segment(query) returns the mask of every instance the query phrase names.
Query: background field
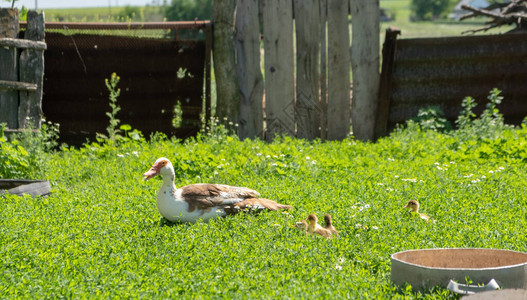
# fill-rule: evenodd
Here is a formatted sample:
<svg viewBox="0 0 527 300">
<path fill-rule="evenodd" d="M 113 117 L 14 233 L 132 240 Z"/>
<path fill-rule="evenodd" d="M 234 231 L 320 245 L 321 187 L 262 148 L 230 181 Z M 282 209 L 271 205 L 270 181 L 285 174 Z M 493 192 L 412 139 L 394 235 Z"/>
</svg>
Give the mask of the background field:
<svg viewBox="0 0 527 300">
<path fill-rule="evenodd" d="M 395 19 L 391 21 L 381 23 L 381 41 L 383 41 L 385 29 L 389 26 L 394 26 L 402 30 L 401 38 L 433 37 L 461 35 L 465 31 L 482 27 L 487 19 L 483 18 L 467 20 L 462 22 L 451 20 L 439 20 L 432 22 L 428 21 L 424 22 L 410 22 L 411 13 L 410 6 L 411 0 L 381 0 L 380 3 L 381 8 L 386 9 L 387 13 Z M 110 7 L 67 9 L 45 9 L 46 20 L 51 21 L 97 22 L 122 21 L 164 21 L 164 8 L 155 6 L 148 6 L 144 7 Z M 493 29 L 485 33 L 477 33 L 480 34 L 493 34 L 506 32 L 513 28 L 510 26 L 504 26 L 504 27 Z"/>
</svg>

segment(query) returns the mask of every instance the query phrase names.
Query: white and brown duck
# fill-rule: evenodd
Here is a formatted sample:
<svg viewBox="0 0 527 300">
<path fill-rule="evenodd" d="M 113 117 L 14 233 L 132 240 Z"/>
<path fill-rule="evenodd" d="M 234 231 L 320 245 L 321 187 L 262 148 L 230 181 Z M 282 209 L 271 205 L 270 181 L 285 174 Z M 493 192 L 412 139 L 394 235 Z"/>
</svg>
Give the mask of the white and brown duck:
<svg viewBox="0 0 527 300">
<path fill-rule="evenodd" d="M 283 209 L 291 209 L 291 206 L 280 204 L 272 200 L 261 198 L 259 193 L 249 188 L 232 186 L 219 184 L 194 184 L 185 186 L 177 189 L 174 182 L 175 178 L 174 168 L 168 159 L 163 157 L 156 160 L 156 161 L 148 171 L 143 174 L 145 181 L 158 175 L 162 176 L 163 182 L 157 196 L 157 207 L 159 212 L 163 217 L 172 222 L 187 222 L 194 223 L 200 219 L 206 222 L 212 218 L 221 217 L 243 211 L 278 210 Z"/>
</svg>

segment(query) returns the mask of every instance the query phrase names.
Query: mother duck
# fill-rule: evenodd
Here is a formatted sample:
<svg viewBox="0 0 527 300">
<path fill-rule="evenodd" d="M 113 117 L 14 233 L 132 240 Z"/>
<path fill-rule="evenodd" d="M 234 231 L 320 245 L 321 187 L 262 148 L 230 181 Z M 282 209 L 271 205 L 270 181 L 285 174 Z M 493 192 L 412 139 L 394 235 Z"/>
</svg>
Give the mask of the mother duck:
<svg viewBox="0 0 527 300">
<path fill-rule="evenodd" d="M 200 219 L 206 222 L 212 218 L 224 216 L 246 210 L 268 210 L 291 209 L 292 207 L 288 205 L 284 205 L 268 199 L 258 198 L 260 194 L 252 189 L 241 187 L 237 187 L 219 184 L 194 184 L 185 186 L 177 189 L 174 182 L 175 178 L 175 174 L 174 169 L 170 161 L 166 158 L 162 157 L 157 160 L 148 171 L 143 174 L 145 181 L 158 175 L 162 175 L 163 181 L 157 197 L 157 207 L 161 215 L 168 220 L 172 222 L 187 222 L 194 223 Z"/>
</svg>

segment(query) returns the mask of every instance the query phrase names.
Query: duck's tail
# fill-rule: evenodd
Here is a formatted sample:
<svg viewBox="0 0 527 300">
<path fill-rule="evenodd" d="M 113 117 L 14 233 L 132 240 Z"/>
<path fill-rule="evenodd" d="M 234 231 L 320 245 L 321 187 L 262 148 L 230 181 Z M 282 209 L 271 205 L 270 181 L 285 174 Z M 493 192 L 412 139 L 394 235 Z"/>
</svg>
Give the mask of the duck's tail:
<svg viewBox="0 0 527 300">
<path fill-rule="evenodd" d="M 248 198 L 236 203 L 229 211 L 235 212 L 244 211 L 254 211 L 258 212 L 264 210 L 269 210 L 273 211 L 282 210 L 289 210 L 293 208 L 292 206 L 278 203 L 275 201 L 263 198 Z"/>
</svg>

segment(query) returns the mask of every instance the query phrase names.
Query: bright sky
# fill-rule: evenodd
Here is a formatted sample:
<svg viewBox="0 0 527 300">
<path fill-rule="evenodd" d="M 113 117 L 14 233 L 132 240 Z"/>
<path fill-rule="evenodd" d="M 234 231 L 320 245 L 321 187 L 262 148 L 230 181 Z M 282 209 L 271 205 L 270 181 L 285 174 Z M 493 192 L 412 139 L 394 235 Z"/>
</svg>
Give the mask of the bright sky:
<svg viewBox="0 0 527 300">
<path fill-rule="evenodd" d="M 15 7 L 22 8 L 20 7 L 24 6 L 29 9 L 33 9 L 37 6 L 38 9 L 53 8 L 62 8 L 85 7 L 93 7 L 124 6 L 128 5 L 133 6 L 145 6 L 154 2 L 157 3 L 162 3 L 162 1 L 142 0 L 19 0 L 15 2 Z M 4 0 L 0 0 L 0 7 L 10 7 L 10 1 Z"/>
</svg>

